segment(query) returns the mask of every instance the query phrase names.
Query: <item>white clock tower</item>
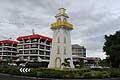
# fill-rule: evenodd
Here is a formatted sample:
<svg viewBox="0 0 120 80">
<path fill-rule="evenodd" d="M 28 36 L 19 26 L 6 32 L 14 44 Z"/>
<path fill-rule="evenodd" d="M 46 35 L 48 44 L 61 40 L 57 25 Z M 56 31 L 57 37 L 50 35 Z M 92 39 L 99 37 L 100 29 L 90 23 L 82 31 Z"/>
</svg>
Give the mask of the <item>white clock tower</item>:
<svg viewBox="0 0 120 80">
<path fill-rule="evenodd" d="M 69 68 L 74 68 L 72 56 L 72 52 L 71 41 L 70 32 L 73 28 L 72 24 L 71 24 L 67 22 L 67 18 L 69 18 L 69 16 L 65 13 L 65 9 L 64 8 L 60 8 L 59 11 L 59 13 L 55 16 L 57 20 L 56 21 L 55 23 L 51 24 L 51 29 L 52 29 L 54 33 L 53 34 L 52 46 L 50 56 L 50 64 L 49 62 L 48 68 L 63 68 L 62 62 L 63 64 L 66 58 L 67 60 L 69 57 L 70 61 L 69 59 Z"/>
</svg>

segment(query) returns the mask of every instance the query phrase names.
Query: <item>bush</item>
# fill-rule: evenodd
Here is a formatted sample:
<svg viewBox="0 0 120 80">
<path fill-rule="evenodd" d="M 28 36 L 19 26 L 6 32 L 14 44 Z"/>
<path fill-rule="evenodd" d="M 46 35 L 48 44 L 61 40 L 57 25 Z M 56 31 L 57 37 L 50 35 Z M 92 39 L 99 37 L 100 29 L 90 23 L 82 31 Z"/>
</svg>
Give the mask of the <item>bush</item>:
<svg viewBox="0 0 120 80">
<path fill-rule="evenodd" d="M 110 70 L 111 74 L 109 75 L 112 77 L 120 77 L 120 69 L 113 68 L 111 69 Z"/>
<path fill-rule="evenodd" d="M 44 78 L 48 77 L 46 78 L 70 78 L 68 79 L 73 78 L 103 78 L 116 77 L 120 77 L 120 69 L 95 69 L 97 70 L 92 69 L 92 70 L 87 68 L 73 69 L 65 69 L 61 70 L 55 69 L 39 68 L 31 68 L 31 71 L 26 73 L 22 73 L 18 70 L 20 69 L 16 67 L 0 67 L 0 73 L 5 73 L 7 74 L 20 75 L 34 77 L 39 77 Z"/>
<path fill-rule="evenodd" d="M 103 71 L 101 72 L 102 76 L 100 77 L 105 78 L 109 78 L 110 76 L 110 72 L 108 71 Z"/>
<path fill-rule="evenodd" d="M 9 71 L 6 73 L 16 75 L 20 75 L 21 73 L 18 68 L 9 68 Z"/>
<path fill-rule="evenodd" d="M 49 69 L 39 68 L 35 68 L 37 69 L 31 69 L 31 72 L 25 74 L 25 75 L 37 77 L 46 78 L 46 77 L 49 78 L 63 78 L 63 71 L 59 70 Z"/>
<path fill-rule="evenodd" d="M 106 71 L 101 71 L 103 72 L 99 71 L 89 71 L 91 72 L 87 72 L 83 73 L 84 78 L 106 78 L 110 77 L 110 73 Z"/>
</svg>

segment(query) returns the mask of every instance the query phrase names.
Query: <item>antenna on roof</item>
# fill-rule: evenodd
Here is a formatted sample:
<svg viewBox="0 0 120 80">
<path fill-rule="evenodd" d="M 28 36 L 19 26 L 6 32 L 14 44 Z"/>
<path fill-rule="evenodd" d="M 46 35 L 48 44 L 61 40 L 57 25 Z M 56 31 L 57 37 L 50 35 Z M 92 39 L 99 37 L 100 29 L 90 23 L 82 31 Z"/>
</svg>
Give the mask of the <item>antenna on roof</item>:
<svg viewBox="0 0 120 80">
<path fill-rule="evenodd" d="M 11 40 L 12 38 L 11 37 L 7 40 Z"/>
<path fill-rule="evenodd" d="M 35 33 L 34 29 L 33 28 L 32 30 L 33 36 Z"/>
</svg>

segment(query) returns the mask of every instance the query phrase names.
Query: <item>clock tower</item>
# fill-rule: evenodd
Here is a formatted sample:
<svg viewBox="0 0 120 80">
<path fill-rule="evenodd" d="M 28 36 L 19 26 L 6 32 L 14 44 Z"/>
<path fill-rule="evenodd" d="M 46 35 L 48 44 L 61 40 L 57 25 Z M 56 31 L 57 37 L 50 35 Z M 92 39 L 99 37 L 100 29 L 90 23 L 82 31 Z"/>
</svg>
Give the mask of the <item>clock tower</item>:
<svg viewBox="0 0 120 80">
<path fill-rule="evenodd" d="M 68 22 L 67 19 L 68 18 L 70 17 L 65 13 L 65 9 L 64 8 L 60 8 L 59 11 L 59 13 L 55 16 L 56 20 L 56 22 L 52 24 L 51 23 L 51 28 L 53 32 L 53 36 L 52 45 L 50 56 L 50 62 L 48 66 L 48 68 L 64 68 L 64 66 L 62 65 L 65 61 L 65 59 L 69 59 L 69 68 L 74 68 L 72 56 L 72 49 L 71 42 L 70 31 L 73 30 L 73 25 Z"/>
</svg>

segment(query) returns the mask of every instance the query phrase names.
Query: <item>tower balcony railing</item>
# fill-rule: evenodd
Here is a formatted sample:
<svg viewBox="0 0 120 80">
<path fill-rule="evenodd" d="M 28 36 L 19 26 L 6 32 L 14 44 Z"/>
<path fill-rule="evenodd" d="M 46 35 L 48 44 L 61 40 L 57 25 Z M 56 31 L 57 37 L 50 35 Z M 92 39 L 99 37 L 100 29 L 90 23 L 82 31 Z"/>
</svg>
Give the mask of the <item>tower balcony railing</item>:
<svg viewBox="0 0 120 80">
<path fill-rule="evenodd" d="M 63 26 L 67 28 L 68 29 L 73 29 L 73 25 L 65 21 L 58 21 L 52 24 L 51 25 L 51 29 L 57 29 L 59 27 Z"/>
</svg>

